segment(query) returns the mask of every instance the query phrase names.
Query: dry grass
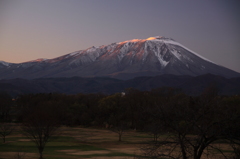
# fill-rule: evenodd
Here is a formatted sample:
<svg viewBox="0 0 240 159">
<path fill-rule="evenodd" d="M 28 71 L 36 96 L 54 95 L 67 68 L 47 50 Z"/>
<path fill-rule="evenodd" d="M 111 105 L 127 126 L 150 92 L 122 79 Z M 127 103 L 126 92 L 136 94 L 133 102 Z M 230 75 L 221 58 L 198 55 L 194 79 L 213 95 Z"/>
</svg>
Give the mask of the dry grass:
<svg viewBox="0 0 240 159">
<path fill-rule="evenodd" d="M 43 153 L 45 159 L 51 159 L 114 159 L 133 159 L 133 156 L 141 154 L 140 148 L 142 144 L 153 140 L 148 134 L 133 131 L 128 131 L 124 134 L 122 138 L 123 142 L 118 142 L 118 134 L 114 133 L 111 131 L 104 129 L 87 128 L 75 127 L 61 127 L 59 132 L 61 132 L 58 138 L 55 139 L 48 143 Z M 21 156 L 25 159 L 37 159 L 38 157 L 37 149 L 34 144 L 21 133 L 20 129 L 16 124 L 16 131 L 12 134 L 6 138 L 7 144 L 0 144 L 0 159 L 17 159 L 17 155 Z M 205 155 L 203 159 L 211 158 L 212 159 L 222 159 L 221 154 L 216 151 L 211 155 L 207 156 Z M 220 147 L 226 151 L 230 151 L 230 147 L 222 143 L 213 145 Z"/>
</svg>

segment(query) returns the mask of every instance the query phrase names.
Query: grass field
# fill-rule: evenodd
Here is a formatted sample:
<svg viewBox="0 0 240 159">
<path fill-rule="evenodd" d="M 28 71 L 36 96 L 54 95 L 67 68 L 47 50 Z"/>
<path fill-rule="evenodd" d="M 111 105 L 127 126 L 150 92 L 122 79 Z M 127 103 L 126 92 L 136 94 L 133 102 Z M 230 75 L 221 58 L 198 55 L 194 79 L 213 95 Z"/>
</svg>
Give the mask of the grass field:
<svg viewBox="0 0 240 159">
<path fill-rule="evenodd" d="M 152 140 L 148 134 L 132 131 L 128 131 L 124 134 L 122 138 L 123 142 L 118 142 L 118 134 L 104 129 L 85 128 L 75 127 L 61 127 L 59 131 L 59 136 L 52 138 L 50 142 L 46 146 L 43 153 L 43 157 L 47 159 L 72 159 L 87 158 L 98 159 L 105 158 L 122 159 L 126 159 L 133 158 L 134 155 L 139 154 L 139 150 L 141 143 Z M 22 134 L 19 127 L 16 127 L 15 131 L 10 135 L 6 137 L 6 144 L 0 143 L 0 159 L 15 159 L 19 156 L 25 159 L 36 159 L 39 157 L 37 148 L 33 142 L 24 136 Z"/>
<path fill-rule="evenodd" d="M 145 143 L 152 141 L 152 137 L 148 134 L 140 132 L 133 131 L 129 131 L 125 132 L 122 138 L 122 142 L 118 142 L 118 134 L 108 130 L 104 129 L 85 128 L 77 127 L 62 127 L 59 129 L 59 133 L 57 137 L 53 137 L 49 143 L 46 146 L 43 153 L 43 157 L 46 159 L 111 159 L 133 159 L 135 155 L 140 155 L 140 147 Z M 23 135 L 20 130 L 18 125 L 15 130 L 11 135 L 7 136 L 5 144 L 0 143 L 0 159 L 19 159 L 22 157 L 21 159 L 39 159 L 38 151 L 34 143 Z M 216 153 L 214 155 L 209 158 L 216 158 L 221 159 L 220 154 Z M 228 149 L 226 146 L 225 148 L 226 152 Z M 205 157 L 202 158 L 205 159 Z"/>
</svg>

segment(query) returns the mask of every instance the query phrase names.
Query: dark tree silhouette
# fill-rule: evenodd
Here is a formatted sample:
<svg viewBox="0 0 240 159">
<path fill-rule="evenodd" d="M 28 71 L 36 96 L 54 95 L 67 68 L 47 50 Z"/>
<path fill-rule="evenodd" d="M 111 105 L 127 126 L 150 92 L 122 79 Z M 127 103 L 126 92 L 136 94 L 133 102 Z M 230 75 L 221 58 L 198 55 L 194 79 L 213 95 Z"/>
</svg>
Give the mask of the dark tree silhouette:
<svg viewBox="0 0 240 159">
<path fill-rule="evenodd" d="M 0 136 L 2 137 L 3 141 L 4 144 L 6 140 L 6 136 L 10 135 L 13 131 L 14 129 L 14 125 L 13 127 L 12 123 L 0 122 Z"/>
<path fill-rule="evenodd" d="M 13 102 L 12 101 L 11 95 L 10 97 L 8 94 L 0 93 L 0 121 L 9 121 L 10 119 L 9 113 Z"/>
<path fill-rule="evenodd" d="M 11 107 L 13 104 L 12 98 L 8 94 L 0 93 L 0 136 L 2 137 L 3 141 L 4 144 L 6 140 L 6 136 L 10 135 L 12 132 L 14 128 L 13 129 L 12 123 L 8 122 L 11 120 L 10 116 L 9 112 L 10 114 Z"/>
<path fill-rule="evenodd" d="M 54 107 L 54 105 L 51 101 L 46 103 L 42 102 L 42 103 L 36 106 L 35 106 L 28 111 L 25 111 L 25 116 L 23 120 L 22 127 L 22 129 L 25 135 L 31 139 L 36 145 L 38 149 L 39 153 L 39 158 L 42 159 L 43 157 L 43 151 L 50 138 L 60 132 L 57 131 L 60 125 L 59 122 L 60 124 L 59 118 L 57 112 L 57 107 Z"/>
<path fill-rule="evenodd" d="M 216 95 L 216 91 L 211 89 L 207 90 L 199 97 L 190 98 L 182 94 L 175 95 L 171 96 L 167 96 L 159 102 L 155 109 L 149 110 L 153 117 L 157 122 L 162 124 L 160 132 L 161 131 L 167 135 L 163 136 L 158 142 L 152 143 L 147 146 L 143 148 L 145 156 L 155 158 L 178 158 L 187 159 L 191 158 L 196 159 L 200 159 L 205 153 L 209 154 L 213 152 L 207 148 L 215 149 L 224 155 L 220 148 L 215 147 L 214 143 L 219 140 L 239 140 L 240 108 L 235 106 L 233 108 L 229 105 L 221 105 L 222 98 Z"/>
<path fill-rule="evenodd" d="M 126 111 L 126 106 L 123 101 L 124 100 L 122 94 L 118 93 L 104 98 L 100 101 L 100 105 L 99 106 L 101 111 L 102 121 L 110 125 L 110 130 L 118 134 L 118 141 L 122 141 L 122 136 L 125 131 L 129 126 L 128 125 Z"/>
</svg>

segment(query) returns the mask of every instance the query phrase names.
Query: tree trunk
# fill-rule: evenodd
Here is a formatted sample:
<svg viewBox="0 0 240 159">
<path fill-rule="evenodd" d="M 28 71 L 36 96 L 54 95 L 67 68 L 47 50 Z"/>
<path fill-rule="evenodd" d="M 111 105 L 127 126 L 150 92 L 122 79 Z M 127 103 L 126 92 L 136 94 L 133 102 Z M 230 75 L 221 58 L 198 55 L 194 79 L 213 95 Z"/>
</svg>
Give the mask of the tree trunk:
<svg viewBox="0 0 240 159">
<path fill-rule="evenodd" d="M 157 142 L 157 134 L 154 134 L 154 142 Z"/>
<path fill-rule="evenodd" d="M 194 157 L 192 158 L 197 159 L 197 154 L 198 150 L 197 152 L 198 148 L 197 146 L 194 146 Z"/>
<path fill-rule="evenodd" d="M 202 155 L 204 150 L 206 147 L 205 143 L 203 143 L 200 147 L 198 151 L 197 150 L 196 158 L 194 159 L 200 159 Z"/>
<path fill-rule="evenodd" d="M 43 156 L 42 152 L 39 152 L 39 159 L 43 159 Z"/>
<path fill-rule="evenodd" d="M 122 141 L 121 136 L 122 138 L 122 133 L 119 133 L 119 142 L 121 142 Z"/>
<path fill-rule="evenodd" d="M 183 137 L 179 134 L 178 136 L 180 144 L 182 155 L 183 159 L 187 159 L 187 156 L 185 146 L 183 142 L 184 142 L 183 139 Z"/>
<path fill-rule="evenodd" d="M 37 148 L 39 149 L 39 159 L 43 159 L 43 148 L 41 147 Z"/>
</svg>

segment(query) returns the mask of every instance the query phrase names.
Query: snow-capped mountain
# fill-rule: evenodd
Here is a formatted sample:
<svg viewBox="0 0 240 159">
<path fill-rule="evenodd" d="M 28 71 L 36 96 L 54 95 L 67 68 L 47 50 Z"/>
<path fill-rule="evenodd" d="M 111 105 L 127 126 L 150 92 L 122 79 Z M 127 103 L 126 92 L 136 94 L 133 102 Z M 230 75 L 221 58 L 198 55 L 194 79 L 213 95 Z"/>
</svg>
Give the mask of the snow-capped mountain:
<svg viewBox="0 0 240 159">
<path fill-rule="evenodd" d="M 151 76 L 164 74 L 187 75 L 195 76 L 209 73 L 229 77 L 235 77 L 240 76 L 240 74 L 224 67 L 220 66 L 209 60 L 190 50 L 186 47 L 175 41 L 172 39 L 159 36 L 155 37 L 151 37 L 146 39 L 135 39 L 117 43 L 113 43 L 109 45 L 105 45 L 97 47 L 91 47 L 85 50 L 81 50 L 52 59 L 39 59 L 27 62 L 16 64 L 12 63 L 0 62 L 0 79 L 19 78 L 33 79 L 34 78 L 59 77 L 71 77 L 75 76 L 88 77 L 104 76 L 122 79 L 128 79 L 139 76 Z"/>
</svg>

